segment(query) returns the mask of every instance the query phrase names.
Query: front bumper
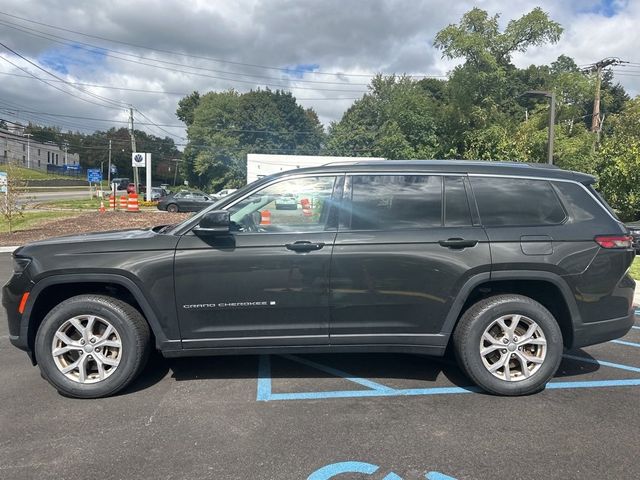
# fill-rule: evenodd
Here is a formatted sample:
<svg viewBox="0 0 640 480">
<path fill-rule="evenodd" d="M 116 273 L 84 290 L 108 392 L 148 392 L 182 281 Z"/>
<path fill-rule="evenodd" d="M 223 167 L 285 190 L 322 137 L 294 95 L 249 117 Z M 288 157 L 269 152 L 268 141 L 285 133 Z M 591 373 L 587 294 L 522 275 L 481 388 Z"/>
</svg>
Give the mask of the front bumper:
<svg viewBox="0 0 640 480">
<path fill-rule="evenodd" d="M 9 338 L 11 343 L 15 346 L 25 351 L 29 350 L 27 335 L 24 333 L 28 331 L 23 326 L 23 322 L 27 320 L 18 310 L 20 302 L 24 293 L 30 291 L 33 284 L 25 273 L 13 275 L 9 281 L 2 289 L 2 305 L 6 311 L 9 330 Z"/>
</svg>

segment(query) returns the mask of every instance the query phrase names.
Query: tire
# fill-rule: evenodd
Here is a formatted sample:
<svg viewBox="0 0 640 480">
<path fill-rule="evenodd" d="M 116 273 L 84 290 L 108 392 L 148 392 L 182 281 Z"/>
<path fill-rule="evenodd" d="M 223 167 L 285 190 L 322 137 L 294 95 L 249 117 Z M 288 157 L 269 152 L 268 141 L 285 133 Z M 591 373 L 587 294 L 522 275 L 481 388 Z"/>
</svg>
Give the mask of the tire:
<svg viewBox="0 0 640 480">
<path fill-rule="evenodd" d="M 167 205 L 167 212 L 174 213 L 175 213 L 179 212 L 179 208 L 177 204 L 172 203 L 172 204 Z"/>
<path fill-rule="evenodd" d="M 541 391 L 556 372 L 562 359 L 563 347 L 562 333 L 556 320 L 544 306 L 528 297 L 514 294 L 504 294 L 483 299 L 468 309 L 460 319 L 453 336 L 454 348 L 459 365 L 470 378 L 482 389 L 492 394 L 508 396 L 527 395 Z M 527 333 L 531 333 L 532 337 L 527 339 Z"/>
<path fill-rule="evenodd" d="M 63 395 L 78 398 L 96 398 L 110 396 L 129 385 L 143 369 L 149 355 L 150 345 L 150 331 L 147 323 L 138 310 L 123 301 L 107 296 L 87 294 L 69 298 L 52 309 L 44 319 L 36 334 L 35 347 L 36 358 L 43 377 L 48 381 Z M 79 366 L 72 368 L 76 363 L 84 367 Z"/>
</svg>

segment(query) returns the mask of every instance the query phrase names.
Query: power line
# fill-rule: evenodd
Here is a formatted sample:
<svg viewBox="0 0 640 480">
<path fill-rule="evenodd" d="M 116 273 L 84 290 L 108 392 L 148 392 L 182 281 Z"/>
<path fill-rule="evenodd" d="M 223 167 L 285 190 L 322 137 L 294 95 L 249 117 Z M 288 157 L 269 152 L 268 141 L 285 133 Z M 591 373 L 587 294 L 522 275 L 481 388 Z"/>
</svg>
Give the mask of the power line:
<svg viewBox="0 0 640 480">
<path fill-rule="evenodd" d="M 192 72 L 184 70 L 146 62 L 125 58 L 115 55 L 92 50 L 92 52 L 137 65 L 143 65 L 164 70 L 190 75 L 227 81 L 252 85 L 258 85 L 258 81 L 246 80 L 223 77 L 197 72 Z M 358 90 L 350 89 L 346 90 L 342 89 L 334 89 L 310 87 L 302 87 L 262 82 L 262 85 L 269 87 L 281 89 L 295 89 L 340 92 L 354 93 L 365 92 L 362 89 Z M 192 67 L 179 64 L 184 68 L 191 68 L 195 69 L 199 67 Z M 160 60 L 153 59 L 149 61 L 159 62 L 163 62 Z M 24 32 L 31 35 L 40 36 L 28 32 Z M 135 57 L 145 59 L 145 57 Z M 50 39 L 46 38 L 51 41 L 56 41 Z M 94 47 L 100 49 L 102 47 Z M 78 48 L 82 48 L 80 45 Z"/>
<path fill-rule="evenodd" d="M 97 88 L 135 92 L 139 93 L 160 94 L 179 96 L 188 96 L 193 92 L 178 92 L 159 90 L 139 89 L 98 84 L 75 82 L 76 85 Z M 299 101 L 329 101 L 352 100 L 356 100 L 362 97 L 317 97 L 313 98 L 295 97 Z M 4 75 L 33 80 L 40 80 L 40 77 L 35 77 L 32 75 L 24 75 L 8 72 L 0 72 L 0 75 Z M 57 80 L 47 80 L 51 82 L 61 82 Z"/>
<path fill-rule="evenodd" d="M 210 130 L 238 133 L 257 133 L 280 134 L 284 134 L 288 135 L 293 134 L 316 134 L 317 132 L 313 130 L 300 130 L 282 131 L 254 129 L 226 128 L 206 127 Z M 123 120 L 115 120 L 104 118 L 91 117 L 45 112 L 30 110 L 21 110 L 19 111 L 26 113 L 32 113 L 56 117 L 68 118 L 93 121 L 112 123 L 128 124 L 130 122 Z M 185 125 L 171 124 L 166 124 L 151 122 L 147 123 L 143 122 L 136 122 L 136 125 L 163 127 L 174 128 L 185 128 Z M 136 109 L 142 116 L 148 119 L 148 117 L 138 110 Z"/>
<path fill-rule="evenodd" d="M 72 96 L 89 103 L 103 107 L 108 108 L 115 108 L 86 99 L 76 95 L 70 92 L 60 88 L 44 79 L 37 77 L 27 70 L 19 66 L 3 56 L 0 56 L 0 60 L 1 59 L 12 65 L 22 71 L 44 83 L 53 88 L 61 92 Z"/>
<path fill-rule="evenodd" d="M 16 51 L 4 44 L 5 43 L 0 42 L 0 46 L 4 47 L 7 50 L 36 68 L 62 82 L 69 86 L 78 90 L 85 94 L 98 99 L 112 104 L 113 106 L 109 108 L 121 108 L 122 106 L 120 103 L 93 93 L 92 92 L 88 92 L 81 88 L 76 86 L 71 82 L 69 82 L 61 78 L 28 59 Z M 108 107 L 106 104 L 102 106 Z M 69 94 L 71 92 L 65 92 Z M 7 59 L 4 60 L 8 61 Z"/>
<path fill-rule="evenodd" d="M 145 46 L 85 33 L 41 22 L 0 11 L 0 15 L 2 15 L 23 21 L 57 30 L 64 31 L 85 37 L 92 38 L 136 48 L 174 55 L 220 63 L 271 70 L 280 71 L 286 73 L 290 73 L 291 69 L 287 68 L 232 61 L 228 60 L 209 57 L 168 50 Z M 376 75 L 368 74 L 350 74 L 339 72 L 312 71 L 306 73 L 317 75 L 322 75 L 346 77 L 361 77 L 372 78 Z M 421 77 L 424 75 L 413 75 Z M 447 76 L 437 76 L 441 78 Z"/>
<path fill-rule="evenodd" d="M 1 25 L 17 30 L 23 33 L 45 39 L 54 42 L 91 52 L 92 53 L 127 61 L 132 61 L 115 55 L 110 55 L 103 52 L 109 52 L 134 58 L 137 60 L 144 60 L 191 69 L 206 71 L 227 75 L 232 75 L 244 77 L 250 77 L 277 81 L 282 79 L 269 76 L 220 70 L 197 66 L 189 65 L 182 63 L 159 59 L 151 58 L 125 52 L 78 41 L 61 36 L 4 21 L 0 21 Z M 296 82 L 319 84 L 365 86 L 368 84 L 329 81 L 297 79 Z M 291 69 L 288 73 L 295 73 Z"/>
</svg>

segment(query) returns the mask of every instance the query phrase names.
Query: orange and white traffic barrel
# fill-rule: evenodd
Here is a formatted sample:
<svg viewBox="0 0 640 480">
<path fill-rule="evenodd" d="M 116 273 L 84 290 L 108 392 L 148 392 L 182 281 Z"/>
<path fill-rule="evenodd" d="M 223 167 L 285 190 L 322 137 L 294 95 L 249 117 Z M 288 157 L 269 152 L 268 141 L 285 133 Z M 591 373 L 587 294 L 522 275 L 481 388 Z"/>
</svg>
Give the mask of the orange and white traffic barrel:
<svg viewBox="0 0 640 480">
<path fill-rule="evenodd" d="M 128 195 L 127 213 L 128 212 L 140 212 L 138 200 L 138 195 L 134 193 Z"/>
<path fill-rule="evenodd" d="M 271 214 L 269 210 L 264 210 L 262 211 L 261 212 L 261 219 L 260 224 L 263 225 L 270 225 L 271 223 Z"/>
<path fill-rule="evenodd" d="M 121 197 L 120 195 L 119 205 L 119 209 L 122 210 L 127 210 L 128 204 L 126 195 L 122 195 Z"/>
<path fill-rule="evenodd" d="M 302 207 L 302 211 L 303 215 L 308 217 L 313 215 L 312 214 L 312 209 L 311 211 L 310 201 L 305 198 L 300 201 Z"/>
<path fill-rule="evenodd" d="M 114 195 L 110 195 L 109 198 L 109 209 L 111 210 L 115 210 L 116 206 L 116 199 Z"/>
</svg>

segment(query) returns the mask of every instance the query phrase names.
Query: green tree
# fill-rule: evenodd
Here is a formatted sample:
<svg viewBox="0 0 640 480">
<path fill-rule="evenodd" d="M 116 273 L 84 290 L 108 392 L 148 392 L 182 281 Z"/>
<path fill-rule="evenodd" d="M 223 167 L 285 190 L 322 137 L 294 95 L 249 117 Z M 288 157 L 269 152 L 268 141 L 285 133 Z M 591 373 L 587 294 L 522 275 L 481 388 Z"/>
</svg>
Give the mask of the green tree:
<svg viewBox="0 0 640 480">
<path fill-rule="evenodd" d="M 437 150 L 438 142 L 433 112 L 436 102 L 430 94 L 425 85 L 405 76 L 385 76 L 378 75 L 371 82 L 368 93 L 354 103 L 345 113 L 340 121 L 331 125 L 326 150 L 330 154 L 349 156 L 379 156 L 392 159 L 403 158 L 432 158 Z"/>
<path fill-rule="evenodd" d="M 451 59 L 462 58 L 466 61 L 453 70 L 448 81 L 449 100 L 444 109 L 449 121 L 448 129 L 441 140 L 443 156 L 468 156 L 465 152 L 471 141 L 476 147 L 487 142 L 492 136 L 497 142 L 502 135 L 495 127 L 491 132 L 480 133 L 475 131 L 500 125 L 505 129 L 512 127 L 515 116 L 523 112 L 518 98 L 526 90 L 537 87 L 547 82 L 549 75 L 548 69 L 539 70 L 534 67 L 524 72 L 518 70 L 511 62 L 511 55 L 515 52 L 523 52 L 531 46 L 557 42 L 562 32 L 562 27 L 538 7 L 518 19 L 510 21 L 504 31 L 500 31 L 498 23 L 499 15 L 490 16 L 486 11 L 475 8 L 464 14 L 459 24 L 448 25 L 436 35 L 434 45 L 442 51 L 443 57 Z M 485 137 L 481 143 L 476 140 L 480 137 Z M 488 152 L 482 152 L 482 156 L 487 156 Z"/>
<path fill-rule="evenodd" d="M 598 184 L 599 189 L 613 208 L 617 210 L 623 220 L 634 220 L 640 217 L 640 131 L 637 127 L 640 123 L 640 96 L 628 102 L 621 113 L 612 115 L 610 121 L 611 132 L 603 140 L 599 154 L 600 160 L 596 168 L 599 177 Z"/>
<path fill-rule="evenodd" d="M 183 98 L 179 101 L 178 106 L 176 113 L 177 117 L 182 121 L 188 126 L 192 124 L 194 119 L 194 110 L 198 107 L 201 98 L 199 92 L 195 91 L 189 95 Z"/>
<path fill-rule="evenodd" d="M 234 187 L 242 185 L 246 178 L 246 153 L 272 153 L 317 154 L 324 144 L 324 131 L 315 112 L 301 107 L 290 92 L 266 90 L 252 91 L 242 94 L 232 90 L 224 92 L 210 92 L 200 97 L 192 113 L 192 120 L 187 129 L 189 142 L 184 152 L 182 170 L 192 184 L 211 190 L 216 190 L 225 186 Z M 185 106 L 194 102 L 185 102 L 179 106 L 177 115 L 188 119 Z"/>
</svg>

